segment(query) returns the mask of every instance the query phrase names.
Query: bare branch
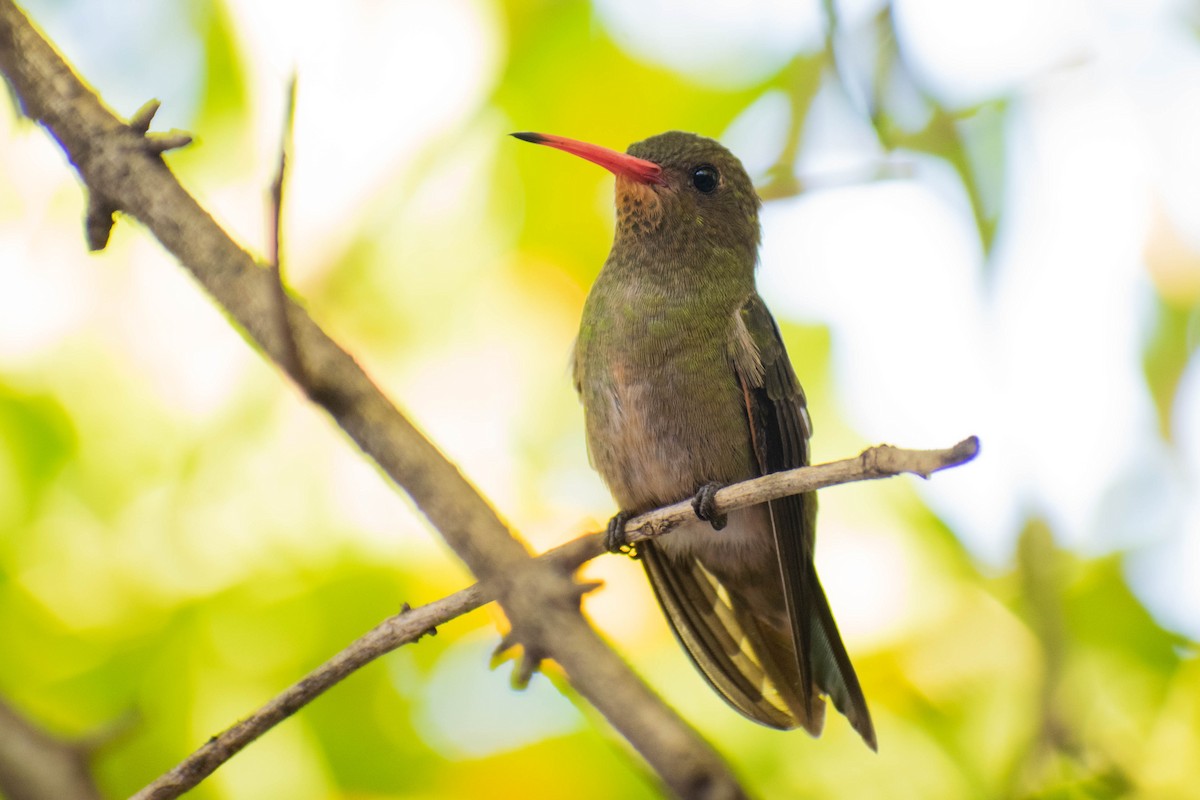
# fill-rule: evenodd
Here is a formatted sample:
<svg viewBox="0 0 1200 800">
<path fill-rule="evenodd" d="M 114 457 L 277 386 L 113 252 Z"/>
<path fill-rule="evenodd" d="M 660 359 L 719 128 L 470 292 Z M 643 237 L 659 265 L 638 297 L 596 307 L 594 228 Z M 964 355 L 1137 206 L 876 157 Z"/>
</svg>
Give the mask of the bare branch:
<svg viewBox="0 0 1200 800">
<path fill-rule="evenodd" d="M 933 450 L 910 450 L 884 444 L 869 448 L 853 458 L 771 474 L 723 488 L 714 497 L 716 514 L 723 514 L 735 509 L 849 482 L 884 478 L 906 473 L 928 478 L 932 473 L 969 462 L 979 453 L 978 437 L 972 436 L 947 449 Z M 669 532 L 681 523 L 694 519 L 695 514 L 690 499 L 631 519 L 626 525 L 627 541 L 631 543 Z"/>
<path fill-rule="evenodd" d="M 492 601 L 495 596 L 479 583 L 435 602 L 416 609 L 404 608 L 242 721 L 213 738 L 168 773 L 140 791 L 132 800 L 163 800 L 193 786 L 244 747 L 361 666 L 428 633 L 434 633 L 436 627 Z M 790 495 L 847 483 L 911 473 L 926 477 L 937 471 L 967 463 L 978 453 L 978 440 L 973 436 L 946 450 L 907 450 L 885 445 L 870 448 L 854 458 L 782 472 L 725 487 L 716 494 L 717 509 L 721 513 Z M 690 500 L 632 517 L 626 528 L 630 542 L 666 534 L 682 522 L 695 519 Z M 576 539 L 540 555 L 538 560 L 551 563 L 564 572 L 571 572 L 603 552 L 603 533 L 596 532 Z M 519 665 L 518 680 L 530 678 L 529 663 Z M 498 650 L 506 649 L 511 642 L 505 637 Z"/>
</svg>

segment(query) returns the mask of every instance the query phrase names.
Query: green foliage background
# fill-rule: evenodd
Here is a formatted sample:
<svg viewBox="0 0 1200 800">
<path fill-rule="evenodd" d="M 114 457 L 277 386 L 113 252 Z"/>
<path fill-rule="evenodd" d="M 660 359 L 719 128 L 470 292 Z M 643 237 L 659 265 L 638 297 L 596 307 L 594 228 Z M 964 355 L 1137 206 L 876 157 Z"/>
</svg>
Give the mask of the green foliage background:
<svg viewBox="0 0 1200 800">
<path fill-rule="evenodd" d="M 242 341 L 222 316 L 137 226 L 123 221 L 104 255 L 83 255 L 80 193 L 54 144 L 7 109 L 0 118 L 0 270 L 7 271 L 0 368 L 0 696 L 56 735 L 77 738 L 132 715 L 130 728 L 96 755 L 95 774 L 108 796 L 128 795 L 399 607 L 445 596 L 471 580 L 452 555 L 335 430 Z M 586 462 L 580 418 L 564 365 L 580 306 L 611 237 L 610 181 L 599 169 L 502 138 L 507 130 L 536 129 L 618 146 L 671 127 L 719 136 L 764 94 L 785 91 L 792 114 L 779 134 L 785 165 L 832 59 L 818 43 L 753 79 L 714 81 L 648 61 L 623 49 L 588 2 L 480 0 L 451 4 L 477 21 L 486 53 L 451 52 L 477 79 L 463 102 L 431 124 L 414 112 L 400 146 L 373 127 L 381 106 L 408 120 L 406 82 L 440 86 L 446 73 L 359 73 L 363 87 L 337 86 L 326 61 L 298 54 L 300 95 L 284 257 L 296 292 L 539 550 L 598 526 L 614 509 Z M 845 525 L 887 521 L 889 549 L 851 554 L 909 574 L 909 609 L 890 635 L 846 635 L 879 728 L 880 754 L 870 754 L 836 716 L 819 742 L 747 724 L 709 693 L 669 636 L 636 565 L 608 558 L 588 569 L 607 586 L 588 600 L 589 612 L 641 674 L 712 741 L 761 797 L 1194 797 L 1200 776 L 1200 671 L 1194 642 L 1162 626 L 1129 588 L 1124 553 L 1068 550 L 1044 520 L 1031 513 L 1006 564 L 983 565 L 904 480 L 830 491 L 823 518 L 825 545 Z M 465 617 L 357 674 L 237 757 L 191 795 L 197 798 L 655 797 L 655 783 L 552 669 L 520 694 L 486 666 L 497 622 L 494 609 Z M 179 176 L 243 242 L 262 248 L 262 203 L 273 166 L 288 61 L 262 43 L 287 37 L 233 2 L 150 3 L 129 26 L 124 3 L 28 2 L 28 11 L 112 106 L 127 114 L 151 95 L 165 99 L 162 121 L 197 133 L 198 144 L 169 158 Z M 923 122 L 904 125 L 882 101 L 874 127 L 884 148 L 927 154 L 951 166 L 964 187 L 985 250 L 1001 225 L 1006 153 L 995 134 L 1011 111 L 1007 95 L 947 109 L 908 72 L 883 9 L 863 25 L 879 33 L 879 82 L 915 85 Z M 1197 253 L 1188 254 L 1192 280 L 1152 297 L 1156 332 L 1140 345 L 1168 447 L 1175 391 L 1196 345 Z M 868 444 L 838 411 L 827 327 L 784 318 L 785 335 L 819 422 L 818 456 L 837 458 Z M 374 173 L 338 182 L 339 157 L 364 150 Z M 404 15 L 420 4 L 358 4 L 324 14 Z M 775 171 L 763 183 L 786 194 L 790 170 Z M 398 47 L 388 29 L 362 48 Z"/>
</svg>

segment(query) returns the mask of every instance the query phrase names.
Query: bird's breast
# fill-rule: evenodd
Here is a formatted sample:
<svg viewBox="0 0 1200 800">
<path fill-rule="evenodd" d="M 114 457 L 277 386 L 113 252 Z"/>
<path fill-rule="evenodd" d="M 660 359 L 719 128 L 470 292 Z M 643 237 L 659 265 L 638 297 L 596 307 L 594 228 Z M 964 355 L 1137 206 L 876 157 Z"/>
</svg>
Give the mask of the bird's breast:
<svg viewBox="0 0 1200 800">
<path fill-rule="evenodd" d="M 660 319 L 647 319 L 615 335 L 596 337 L 580 346 L 577 356 L 577 380 L 584 405 L 590 457 L 623 510 L 641 511 L 684 499 L 708 482 L 733 482 L 756 474 L 742 394 L 721 339 L 707 340 L 696 331 Z"/>
</svg>

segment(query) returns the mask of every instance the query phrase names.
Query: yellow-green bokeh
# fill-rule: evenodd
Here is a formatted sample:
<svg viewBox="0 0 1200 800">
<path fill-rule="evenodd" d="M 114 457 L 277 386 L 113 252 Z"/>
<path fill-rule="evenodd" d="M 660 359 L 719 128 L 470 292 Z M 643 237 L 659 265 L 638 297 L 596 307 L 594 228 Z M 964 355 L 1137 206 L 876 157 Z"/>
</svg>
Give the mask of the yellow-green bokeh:
<svg viewBox="0 0 1200 800">
<path fill-rule="evenodd" d="M 824 114 L 837 81 L 817 30 L 788 56 L 724 77 L 691 72 L 615 35 L 612 13 L 582 2 L 472 0 L 338 6 L 193 0 L 182 6 L 162 1 L 142 31 L 119 22 L 124 3 L 26 3 L 27 11 L 119 113 L 154 95 L 164 98 L 163 123 L 194 131 L 198 144 L 167 157 L 179 177 L 236 237 L 259 253 L 288 71 L 299 71 L 296 147 L 285 215 L 285 267 L 295 293 L 538 550 L 599 527 L 615 509 L 589 464 L 566 362 L 582 302 L 611 238 L 610 177 L 589 165 L 506 138 L 509 130 L 541 130 L 619 146 L 672 127 L 722 137 L 763 97 L 787 97 L 791 115 L 757 141 L 776 141 Z M 105 254 L 84 255 L 81 190 L 51 139 L 7 109 L 0 120 L 0 524 L 0 696 L 53 734 L 78 738 L 131 714 L 131 728 L 97 754 L 94 774 L 107 797 L 129 795 L 402 605 L 430 602 L 471 582 L 451 552 L 338 431 L 244 341 L 200 290 L 139 226 L 121 219 Z M 1019 521 L 999 562 L 981 557 L 906 479 L 832 489 L 823 496 L 818 561 L 879 728 L 880 754 L 869 753 L 836 714 L 819 741 L 748 724 L 710 692 L 670 636 L 636 563 L 605 557 L 585 569 L 606 584 L 586 600 L 590 616 L 643 677 L 711 740 L 758 797 L 1187 797 L 1200 780 L 1200 683 L 1194 644 L 1158 619 L 1131 588 L 1124 558 L 1139 542 L 1104 549 L 1064 543 L 1028 496 L 1000 497 Z M 581 706 L 552 665 L 522 694 L 486 668 L 497 619 L 485 609 L 361 671 L 240 754 L 189 796 L 200 798 L 656 797 L 656 783 L 594 711 Z M 876 120 L 880 151 L 908 151 L 947 164 L 985 255 L 1004 232 L 1005 128 L 1034 93 L 1034 77 L 957 106 L 886 58 L 877 77 L 901 98 Z M 1166 223 L 1147 248 L 1149 327 L 1135 343 L 1163 437 L 1146 444 L 1171 450 L 1179 388 L 1197 345 L 1200 255 Z M 844 329 L 780 313 L 780 323 L 816 420 L 818 458 L 849 456 L 871 442 L 842 407 Z M 762 148 L 743 157 L 767 165 L 779 154 Z M 883 12 L 856 24 L 889 29 Z"/>
</svg>

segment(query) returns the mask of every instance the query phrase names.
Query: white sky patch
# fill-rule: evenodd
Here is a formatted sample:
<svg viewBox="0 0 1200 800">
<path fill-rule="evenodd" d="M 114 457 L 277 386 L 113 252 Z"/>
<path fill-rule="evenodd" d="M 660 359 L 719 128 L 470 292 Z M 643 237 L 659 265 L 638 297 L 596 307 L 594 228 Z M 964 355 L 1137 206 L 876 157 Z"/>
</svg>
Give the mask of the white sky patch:
<svg viewBox="0 0 1200 800">
<path fill-rule="evenodd" d="M 903 638 L 911 629 L 917 615 L 917 598 L 921 592 L 927 592 L 929 587 L 919 585 L 919 567 L 908 548 L 911 542 L 905 540 L 902 532 L 886 525 L 868 525 L 853 523 L 845 526 L 821 525 L 816 556 L 821 582 L 836 616 L 839 628 L 851 652 L 880 649 Z"/>
<path fill-rule="evenodd" d="M 1180 383 L 1172 413 L 1172 435 L 1179 456 L 1175 472 L 1171 473 L 1175 515 L 1158 530 L 1168 532 L 1133 556 L 1129 569 L 1130 577 L 1139 594 L 1167 627 L 1185 634 L 1194 640 L 1200 639 L 1200 582 L 1195 577 L 1200 564 L 1200 352 L 1193 355 Z"/>
<path fill-rule="evenodd" d="M 337 14 L 324 5 L 275 1 L 236 3 L 239 33 L 253 42 L 247 51 L 265 62 L 252 72 L 258 79 L 257 94 L 278 113 L 262 121 L 262 146 L 273 162 L 277 150 L 285 84 L 293 68 L 299 75 L 295 130 L 295 156 L 289 164 L 291 187 L 287 215 L 289 250 L 302 263 L 341 247 L 346 218 L 358 212 L 377 189 L 399 179 L 401 173 L 436 135 L 444 134 L 479 107 L 500 69 L 501 41 L 491 7 L 480 0 L 445 0 L 436 3 L 350 2 L 337 5 Z M 303 270 L 303 263 L 289 265 L 294 276 Z"/>
<path fill-rule="evenodd" d="M 1013 90 L 1045 71 L 1088 56 L 1095 20 L 1085 0 L 895 0 L 894 9 L 897 31 L 908 62 L 931 89 L 950 105 L 968 105 Z"/>
<path fill-rule="evenodd" d="M 195 33 L 193 8 L 176 3 L 139 0 L 31 0 L 21 4 L 38 27 L 46 32 L 58 51 L 65 54 L 74 69 L 102 93 L 106 105 L 119 115 L 127 117 L 153 97 L 163 101 L 154 121 L 155 131 L 184 125 L 195 111 L 198 98 L 195 86 L 202 76 L 204 53 L 204 40 Z"/>
<path fill-rule="evenodd" d="M 805 121 L 803 146 L 797 166 L 798 175 L 807 185 L 816 188 L 834 188 L 863 180 L 881 165 L 884 153 L 868 120 L 848 102 L 846 93 L 827 76 L 814 98 Z"/>
<path fill-rule="evenodd" d="M 1004 235 L 997 248 L 994 329 L 1004 389 L 1001 400 L 1010 416 L 1028 491 L 1036 498 L 1036 510 L 1047 514 L 1060 538 L 1071 547 L 1083 544 L 1096 532 L 1095 508 L 1131 461 L 1138 441 L 1154 440 L 1153 413 L 1140 362 L 1150 290 L 1141 257 L 1150 210 L 1144 141 L 1129 103 L 1090 82 L 1086 75 L 1071 75 L 1045 85 L 1011 116 L 1011 162 Z"/>
<path fill-rule="evenodd" d="M 30 229 L 21 226 L 18 218 L 11 221 L 0 221 L 0 358 L 7 364 L 34 363 L 63 338 L 76 330 L 87 302 L 90 281 L 88 277 L 79 278 L 75 261 L 81 242 L 59 235 L 53 240 L 45 239 L 38 243 L 30 242 Z"/>
<path fill-rule="evenodd" d="M 773 164 L 785 145 L 791 110 L 791 104 L 787 94 L 781 90 L 771 90 L 761 96 L 739 114 L 719 139 L 733 152 L 737 153 L 749 176 L 759 182 Z"/>
<path fill-rule="evenodd" d="M 1200 148 L 1196 145 L 1200 137 L 1200 51 L 1191 32 L 1175 27 L 1164 27 L 1157 30 L 1152 40 L 1134 52 L 1115 43 L 1111 61 L 1106 63 L 1109 81 L 1129 87 L 1132 102 L 1136 103 L 1139 123 L 1144 126 L 1148 139 L 1144 152 L 1152 170 L 1158 194 L 1171 221 L 1193 249 L 1200 249 Z"/>
<path fill-rule="evenodd" d="M 244 381 L 259 359 L 236 330 L 181 268 L 165 263 L 157 243 L 142 237 L 131 242 L 127 256 L 128 270 L 104 286 L 104 302 L 97 303 L 96 310 L 102 331 L 112 333 L 137 370 L 147 379 L 167 407 L 198 420 L 217 414 L 245 386 Z M 147 331 L 159 332 L 155 335 L 146 335 Z"/>
<path fill-rule="evenodd" d="M 916 182 L 894 181 L 816 193 L 794 201 L 769 204 L 764 213 L 764 244 L 759 286 L 778 314 L 825 322 L 833 328 L 834 367 L 840 403 L 852 425 L 868 438 L 917 447 L 946 446 L 974 433 L 984 440 L 984 457 L 965 469 L 942 475 L 920 489 L 976 552 L 1002 559 L 1007 554 L 1017 517 L 1004 417 L 994 404 L 995 380 L 985 336 L 979 247 L 970 221 L 928 186 Z"/>
<path fill-rule="evenodd" d="M 819 1 L 797 2 L 793 0 L 758 0 L 749 3 L 738 0 L 719 0 L 697 3 L 680 0 L 598 0 L 595 6 L 597 14 L 616 41 L 633 55 L 648 62 L 663 65 L 712 84 L 731 87 L 753 83 L 774 73 L 801 51 L 810 52 L 819 47 L 822 37 L 822 19 Z"/>
</svg>

